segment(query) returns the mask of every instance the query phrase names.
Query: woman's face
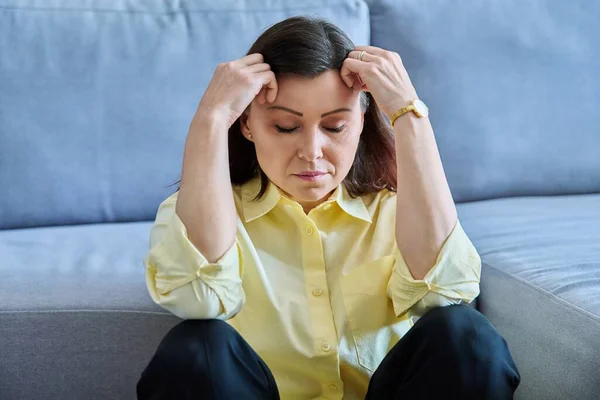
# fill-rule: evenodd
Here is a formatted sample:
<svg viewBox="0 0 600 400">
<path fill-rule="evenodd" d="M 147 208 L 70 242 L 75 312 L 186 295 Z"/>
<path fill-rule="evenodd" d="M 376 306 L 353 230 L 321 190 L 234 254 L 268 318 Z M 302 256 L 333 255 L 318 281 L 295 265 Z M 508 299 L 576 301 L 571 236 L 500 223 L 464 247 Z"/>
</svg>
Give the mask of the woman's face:
<svg viewBox="0 0 600 400">
<path fill-rule="evenodd" d="M 241 121 L 242 132 L 246 138 L 254 143 L 259 164 L 266 176 L 290 197 L 301 205 L 306 213 L 325 200 L 347 175 L 353 162 L 363 127 L 364 113 L 360 106 L 360 91 L 347 87 L 341 79 L 338 70 L 329 70 L 312 79 L 298 76 L 283 76 L 277 78 L 278 88 L 277 98 L 274 103 L 259 104 L 256 98 L 252 103 L 247 114 Z M 325 173 L 314 180 L 302 179 L 299 175 L 307 171 L 317 171 Z"/>
</svg>

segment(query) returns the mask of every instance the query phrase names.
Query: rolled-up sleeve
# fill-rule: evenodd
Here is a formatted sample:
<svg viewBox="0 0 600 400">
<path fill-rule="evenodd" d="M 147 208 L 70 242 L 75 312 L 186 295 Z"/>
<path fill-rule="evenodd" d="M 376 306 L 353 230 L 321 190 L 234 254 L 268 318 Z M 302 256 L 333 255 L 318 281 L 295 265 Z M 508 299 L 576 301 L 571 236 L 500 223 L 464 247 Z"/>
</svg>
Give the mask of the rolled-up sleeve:
<svg viewBox="0 0 600 400">
<path fill-rule="evenodd" d="M 456 225 L 444 243 L 440 251 L 435 264 L 422 280 L 414 279 L 399 250 L 397 250 L 392 274 L 388 286 L 388 294 L 392 301 L 395 313 L 399 317 L 407 313 L 409 318 L 414 317 L 419 317 L 432 308 L 462 303 L 470 303 L 479 295 L 480 287 L 481 258 L 472 243 L 464 231 L 458 220 Z"/>
<path fill-rule="evenodd" d="M 238 313 L 245 301 L 245 295 L 242 286 L 242 272 L 243 259 L 241 246 L 237 238 L 230 248 L 214 263 L 210 263 L 188 238 L 187 229 L 175 211 L 177 193 L 167 199 L 160 205 L 155 222 L 152 227 L 150 237 L 150 249 L 144 260 L 146 272 L 146 283 L 151 297 L 157 304 L 183 319 L 208 319 L 212 318 L 227 319 Z"/>
</svg>

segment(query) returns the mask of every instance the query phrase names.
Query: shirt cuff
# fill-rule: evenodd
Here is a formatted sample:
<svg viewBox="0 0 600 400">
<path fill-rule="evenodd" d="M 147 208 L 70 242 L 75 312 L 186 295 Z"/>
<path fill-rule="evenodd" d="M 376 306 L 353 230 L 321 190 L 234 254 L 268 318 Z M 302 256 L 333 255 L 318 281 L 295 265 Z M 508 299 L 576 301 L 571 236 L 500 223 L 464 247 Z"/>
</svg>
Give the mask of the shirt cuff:
<svg viewBox="0 0 600 400">
<path fill-rule="evenodd" d="M 388 286 L 388 295 L 392 300 L 396 316 L 400 317 L 413 308 L 412 312 L 423 313 L 431 308 L 463 302 L 469 303 L 479 295 L 479 288 L 481 265 L 481 258 L 457 219 L 455 227 L 444 243 L 439 253 L 435 264 L 422 280 L 414 279 L 398 248 L 397 248 L 394 267 Z"/>
<path fill-rule="evenodd" d="M 163 235 L 159 242 L 151 248 L 146 258 L 146 267 L 151 269 L 155 287 L 158 295 L 165 295 L 172 291 L 199 279 L 214 291 L 221 302 L 226 314 L 228 314 L 237 308 L 244 297 L 241 278 L 243 261 L 241 247 L 237 239 L 233 245 L 214 263 L 209 263 L 205 257 L 188 238 L 187 229 L 175 211 L 166 227 Z"/>
</svg>

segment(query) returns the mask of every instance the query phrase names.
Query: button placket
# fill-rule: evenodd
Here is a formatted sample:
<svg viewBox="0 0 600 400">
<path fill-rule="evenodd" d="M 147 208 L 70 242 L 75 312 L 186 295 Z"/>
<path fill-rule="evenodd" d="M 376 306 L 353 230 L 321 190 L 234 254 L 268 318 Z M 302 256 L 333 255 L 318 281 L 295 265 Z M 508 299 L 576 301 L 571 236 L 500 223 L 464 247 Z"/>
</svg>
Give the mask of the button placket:
<svg viewBox="0 0 600 400">
<path fill-rule="evenodd" d="M 328 377 L 322 389 L 325 394 L 329 392 L 328 386 L 334 383 L 335 375 L 339 369 L 339 357 L 336 357 L 337 341 L 336 331 L 333 314 L 327 290 L 328 283 L 321 237 L 316 223 L 308 217 L 304 218 L 299 217 L 297 221 L 304 220 L 299 232 L 302 237 L 302 258 L 305 280 L 305 286 L 310 316 L 312 323 L 315 355 L 320 358 L 324 369 L 328 370 Z"/>
</svg>

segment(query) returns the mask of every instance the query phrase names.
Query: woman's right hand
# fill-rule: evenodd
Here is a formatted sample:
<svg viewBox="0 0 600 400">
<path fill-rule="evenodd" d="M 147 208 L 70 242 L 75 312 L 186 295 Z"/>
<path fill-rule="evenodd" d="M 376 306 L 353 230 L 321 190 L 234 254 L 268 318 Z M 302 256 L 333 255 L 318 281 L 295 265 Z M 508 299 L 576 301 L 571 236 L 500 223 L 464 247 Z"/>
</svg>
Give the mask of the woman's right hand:
<svg viewBox="0 0 600 400">
<path fill-rule="evenodd" d="M 263 55 L 255 53 L 233 61 L 224 63 L 218 65 L 210 82 L 199 104 L 197 113 L 223 119 L 228 128 L 238 119 L 255 97 L 259 103 L 264 104 L 267 100 L 270 104 L 275 101 L 278 89 L 276 79 L 268 64 L 264 63 Z"/>
</svg>

